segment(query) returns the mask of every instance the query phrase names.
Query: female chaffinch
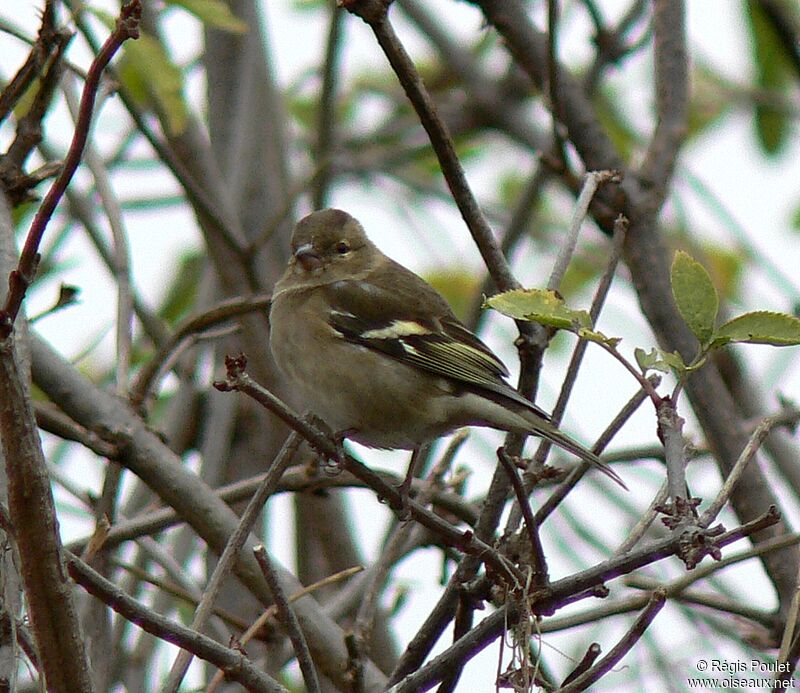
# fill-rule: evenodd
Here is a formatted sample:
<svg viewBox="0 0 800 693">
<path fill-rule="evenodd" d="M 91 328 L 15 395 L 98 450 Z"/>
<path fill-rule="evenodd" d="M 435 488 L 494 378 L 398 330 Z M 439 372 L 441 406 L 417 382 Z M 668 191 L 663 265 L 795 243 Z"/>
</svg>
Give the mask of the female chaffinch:
<svg viewBox="0 0 800 693">
<path fill-rule="evenodd" d="M 292 256 L 284 274 L 274 287 L 270 316 L 270 345 L 277 365 L 296 388 L 303 401 L 335 431 L 366 446 L 390 449 L 413 449 L 461 426 L 474 425 L 540 436 L 593 465 L 624 486 L 619 476 L 595 455 L 552 424 L 547 413 L 522 396 L 505 381 L 509 371 L 497 356 L 456 318 L 446 300 L 420 277 L 383 254 L 367 237 L 359 221 L 337 208 L 311 213 L 297 224 L 291 240 Z"/>
</svg>

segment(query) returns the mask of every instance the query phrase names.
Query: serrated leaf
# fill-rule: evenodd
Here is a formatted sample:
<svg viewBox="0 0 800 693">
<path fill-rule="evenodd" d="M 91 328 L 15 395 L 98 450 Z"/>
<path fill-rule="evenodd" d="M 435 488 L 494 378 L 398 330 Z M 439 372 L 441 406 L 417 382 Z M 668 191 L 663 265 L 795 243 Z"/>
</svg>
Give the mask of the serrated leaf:
<svg viewBox="0 0 800 693">
<path fill-rule="evenodd" d="M 209 27 L 233 33 L 245 33 L 248 29 L 248 25 L 233 14 L 229 6 L 221 0 L 167 0 L 167 4 L 180 6 L 195 16 L 205 25 Z"/>
<path fill-rule="evenodd" d="M 742 343 L 765 344 L 775 346 L 789 346 L 800 345 L 800 319 L 787 314 L 767 311 L 758 311 L 744 314 L 725 323 L 718 329 L 711 344 L 712 347 L 718 347 L 733 342 Z"/>
<path fill-rule="evenodd" d="M 671 269 L 671 282 L 673 295 L 680 314 L 687 325 L 701 343 L 706 343 L 712 337 L 718 308 L 718 296 L 708 273 L 703 266 L 686 253 L 682 251 L 677 251 Z"/>
<path fill-rule="evenodd" d="M 183 96 L 183 82 L 182 73 L 169 57 L 160 42 L 153 37 L 142 33 L 136 41 L 129 41 L 123 44 L 123 54 L 120 61 L 118 73 L 123 84 L 133 98 L 140 106 L 157 111 L 165 120 L 165 125 L 172 134 L 180 134 L 185 129 L 188 119 L 188 113 Z"/>
<path fill-rule="evenodd" d="M 576 332 L 581 328 L 592 330 L 590 315 L 585 311 L 570 309 L 556 293 L 552 291 L 539 289 L 520 289 L 497 294 L 486 300 L 484 305 L 515 319 L 537 321 L 544 325 Z"/>
<path fill-rule="evenodd" d="M 653 348 L 648 352 L 638 346 L 634 350 L 634 357 L 641 371 L 645 372 L 652 369 L 658 369 L 656 364 L 660 361 L 657 349 Z"/>
<path fill-rule="evenodd" d="M 580 338 L 597 343 L 605 344 L 611 347 L 616 348 L 622 340 L 617 337 L 609 337 L 600 332 L 582 327 L 577 329 L 576 333 Z"/>
<path fill-rule="evenodd" d="M 649 352 L 637 347 L 634 351 L 634 356 L 642 372 L 645 373 L 650 370 L 654 370 L 665 373 L 673 371 L 682 372 L 686 370 L 686 366 L 680 355 L 676 352 L 666 352 L 656 348 L 652 348 Z"/>
</svg>

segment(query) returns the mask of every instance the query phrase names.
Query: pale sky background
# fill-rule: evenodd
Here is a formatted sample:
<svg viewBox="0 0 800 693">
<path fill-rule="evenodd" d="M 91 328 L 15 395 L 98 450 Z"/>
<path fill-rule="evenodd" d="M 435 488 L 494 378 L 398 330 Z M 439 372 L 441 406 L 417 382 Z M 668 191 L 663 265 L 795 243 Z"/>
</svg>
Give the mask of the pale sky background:
<svg viewBox="0 0 800 693">
<path fill-rule="evenodd" d="M 768 259 L 791 283 L 792 295 L 759 273 L 746 279 L 752 308 L 790 311 L 797 296 L 797 268 L 800 264 L 800 246 L 789 232 L 791 216 L 800 200 L 800 141 L 795 137 L 779 162 L 765 161 L 758 152 L 750 119 L 736 114 L 721 120 L 714 134 L 686 147 L 680 163 L 721 200 L 729 213 L 745 230 L 759 257 Z M 390 256 L 420 272 L 451 266 L 480 267 L 480 259 L 454 206 L 440 206 L 410 215 L 389 199 L 375 203 L 375 192 L 351 185 L 337 191 L 334 202 L 359 217 L 375 240 Z M 70 357 L 78 355 L 107 329 L 100 353 L 113 354 L 114 286 L 79 233 L 73 234 L 59 255 L 69 265 L 59 280 L 81 286 L 81 304 L 42 320 L 37 329 Z M 192 217 L 186 210 L 158 210 L 127 215 L 135 282 L 152 305 L 158 304 L 180 252 L 199 239 Z M 744 32 L 741 4 L 732 0 L 689 0 L 688 26 L 694 59 L 708 62 L 736 81 L 749 67 L 747 38 Z M 267 32 L 281 83 L 290 84 L 318 64 L 326 29 L 322 13 L 294 11 L 288 0 L 265 3 Z M 608 393 L 602 407 L 591 407 L 598 384 L 580 380 L 567 415 L 567 428 L 585 441 L 600 432 L 614 408 L 627 400 L 635 387 L 602 352 L 589 348 L 584 374 L 605 372 L 622 386 L 618 392 Z M 424 561 L 418 553 L 397 568 L 396 581 L 412 588 L 412 595 L 397 624 L 404 640 L 417 629 L 420 617 L 438 596 L 439 552 L 431 552 Z M 654 342 L 630 291 L 625 289 L 604 314 L 601 330 L 624 337 L 623 348 L 629 355 L 635 346 L 649 347 Z M 702 196 L 687 188 L 680 191 L 683 212 L 692 220 L 692 232 L 733 248 L 738 243 Z M 345 71 L 353 75 L 365 61 L 373 62 L 379 54 L 370 31 L 359 19 L 346 20 Z M 494 644 L 469 664 L 462 680 L 461 691 L 491 691 L 498 649 Z M 198 22 L 177 10 L 168 24 L 178 62 L 188 60 L 197 49 Z M 587 502 L 569 507 L 590 518 L 611 518 L 615 493 L 602 481 L 602 493 L 598 493 L 596 480 L 588 480 L 580 491 Z M 116 181 L 120 198 L 178 189 L 168 175 L 147 173 Z M 432 6 L 447 11 L 448 24 L 472 38 L 481 26 L 480 14 L 465 3 L 436 1 Z M 35 35 L 41 3 L 15 0 L 0 6 L 0 17 Z M 0 70 L 6 79 L 25 58 L 27 46 L 0 32 Z M 645 443 L 655 441 L 652 412 L 643 410 L 621 436 L 618 444 Z M 675 618 L 675 642 L 658 641 L 685 662 L 686 675 L 692 675 L 698 650 L 685 647 L 679 616 L 666 610 L 658 618 Z M 762 346 L 745 352 L 768 384 L 775 358 L 797 360 L 797 350 L 774 352 Z M 514 367 L 512 322 L 493 316 L 492 343 Z M 555 374 L 542 385 L 540 404 L 549 409 L 556 396 L 566 352 L 548 355 L 547 366 Z M 494 188 L 495 161 L 484 161 L 469 168 L 469 180 L 480 197 Z M 120 106 L 111 100 L 102 110 L 96 130 L 99 143 L 110 141 L 104 134 L 128 127 L 127 120 L 115 121 Z M 771 606 L 772 590 L 759 568 L 747 573 L 754 605 Z M 644 506 L 654 492 L 653 475 L 629 471 L 634 502 Z M 521 275 L 525 284 L 543 285 L 553 258 L 522 262 Z M 649 124 L 651 93 L 627 93 L 631 117 Z M 40 287 L 29 297 L 28 310 L 32 315 L 52 305 L 58 287 L 53 284 Z M 780 391 L 799 400 L 797 366 L 781 376 Z M 575 542 L 567 519 L 554 520 L 549 541 Z M 399 471 L 406 462 L 404 453 L 372 453 L 370 459 Z M 380 543 L 386 526 L 372 520 L 360 528 L 368 546 Z M 582 37 L 561 36 L 560 55 L 581 58 Z M 630 619 L 612 619 L 603 632 L 605 650 L 626 627 Z M 693 481 L 697 495 L 712 496 L 719 479 L 707 474 Z M 479 451 L 499 445 L 501 435 L 485 431 L 473 436 Z M 88 527 L 65 516 L 61 522 L 65 540 L 84 533 Z M 59 124 L 64 145 L 72 132 L 64 108 L 56 110 L 50 122 Z M 478 461 L 470 487 L 479 490 L 492 470 Z M 625 533 L 625 528 L 602 525 L 597 531 L 612 545 Z M 371 518 L 376 517 L 374 496 L 365 492 L 353 496 Z M 288 498 L 270 500 L 271 518 L 286 517 Z M 629 82 L 632 74 L 647 74 L 647 60 L 638 60 L 619 79 Z M 564 636 L 548 636 L 548 646 L 559 648 L 577 639 L 571 630 Z M 609 18 L 628 2 L 603 0 L 598 3 Z M 88 59 L 77 38 L 70 57 L 85 67 Z M 275 551 L 284 564 L 293 561 L 292 549 L 278 544 Z M 411 38 L 407 43 L 417 57 L 429 47 Z M 429 228 L 436 228 L 441 242 L 419 241 Z M 81 481 L 99 484 L 99 472 L 92 481 L 81 461 Z M 554 565 L 554 577 L 575 569 L 575 565 Z M 491 156 L 507 163 L 512 154 L 499 148 Z M 202 84 L 189 82 L 188 94 L 202 94 Z M 0 128 L 0 142 L 6 144 L 11 131 Z M 274 539 L 283 534 L 280 523 L 272 523 Z M 587 224 L 584 233 L 597 239 L 599 233 Z M 647 650 L 640 647 L 632 657 L 647 657 Z M 49 235 L 61 227 L 58 218 L 50 226 Z M 746 572 L 738 569 L 737 583 Z M 725 526 L 734 526 L 728 514 Z"/>
</svg>

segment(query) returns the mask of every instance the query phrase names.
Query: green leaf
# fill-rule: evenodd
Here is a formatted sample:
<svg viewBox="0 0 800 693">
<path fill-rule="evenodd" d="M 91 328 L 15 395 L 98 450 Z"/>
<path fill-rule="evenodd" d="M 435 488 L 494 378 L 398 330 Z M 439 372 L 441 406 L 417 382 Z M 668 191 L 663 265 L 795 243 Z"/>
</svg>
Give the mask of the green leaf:
<svg viewBox="0 0 800 693">
<path fill-rule="evenodd" d="M 144 108 L 155 110 L 165 120 L 165 125 L 172 134 L 180 134 L 185 129 L 188 119 L 188 111 L 183 98 L 183 82 L 181 70 L 172 62 L 160 42 L 152 36 L 142 33 L 136 41 L 128 41 L 123 44 L 123 53 L 119 66 L 119 73 L 122 83 L 136 102 Z"/>
<path fill-rule="evenodd" d="M 582 327 L 577 329 L 576 333 L 580 338 L 597 343 L 604 344 L 616 348 L 621 341 L 621 338 L 615 337 L 609 337 L 600 332 Z"/>
<path fill-rule="evenodd" d="M 794 210 L 792 214 L 791 220 L 791 224 L 794 231 L 800 231 L 800 204 Z"/>
<path fill-rule="evenodd" d="M 158 315 L 171 325 L 175 325 L 178 321 L 186 316 L 194 306 L 205 263 L 203 254 L 193 251 L 188 251 L 178 259 L 177 266 L 171 274 L 173 280 L 169 287 L 161 305 L 158 310 Z"/>
<path fill-rule="evenodd" d="M 701 343 L 706 343 L 712 338 L 718 307 L 718 296 L 708 273 L 703 266 L 686 253 L 682 251 L 677 251 L 671 269 L 671 281 L 673 295 L 679 311 L 683 319 Z"/>
<path fill-rule="evenodd" d="M 665 373 L 673 371 L 680 373 L 686 371 L 687 367 L 682 358 L 677 352 L 666 352 L 656 348 L 652 348 L 649 352 L 637 347 L 634 351 L 634 356 L 642 372 L 645 373 L 650 370 L 654 370 Z"/>
<path fill-rule="evenodd" d="M 746 261 L 745 253 L 740 249 L 731 249 L 711 241 L 703 241 L 701 245 L 705 266 L 720 296 L 729 299 L 737 298 L 740 287 L 742 274 Z"/>
<path fill-rule="evenodd" d="M 692 72 L 691 80 L 692 86 L 692 98 L 689 104 L 688 128 L 687 139 L 692 140 L 697 140 L 709 130 L 714 127 L 725 114 L 731 110 L 732 102 L 730 96 L 731 85 L 722 78 L 711 66 L 703 64 L 701 60 L 695 62 Z"/>
<path fill-rule="evenodd" d="M 589 314 L 585 311 L 573 310 L 567 307 L 563 300 L 553 291 L 537 289 L 520 289 L 497 294 L 487 299 L 484 303 L 484 307 L 489 307 L 515 319 L 535 321 L 545 325 L 560 329 L 566 329 L 577 333 L 580 328 L 591 330 L 592 326 Z"/>
<path fill-rule="evenodd" d="M 424 275 L 425 280 L 444 296 L 458 318 L 465 322 L 474 306 L 474 302 L 479 293 L 481 282 L 481 277 L 473 271 L 459 270 L 453 267 L 437 269 Z"/>
<path fill-rule="evenodd" d="M 715 348 L 733 342 L 759 344 L 766 344 L 774 346 L 792 346 L 800 344 L 800 319 L 787 314 L 767 311 L 758 311 L 744 314 L 725 323 L 718 329 L 711 344 Z"/>
<path fill-rule="evenodd" d="M 167 4 L 179 6 L 196 16 L 203 24 L 209 27 L 233 33 L 246 33 L 248 29 L 247 23 L 235 16 L 228 5 L 223 0 L 167 0 Z"/>
<path fill-rule="evenodd" d="M 597 91 L 594 100 L 595 113 L 603 128 L 624 161 L 629 161 L 634 151 L 637 151 L 641 138 L 637 129 L 633 124 L 628 112 L 620 106 L 623 100 L 617 90 L 607 87 Z"/>
<path fill-rule="evenodd" d="M 793 73 L 786 49 L 760 3 L 751 1 L 746 3 L 748 23 L 756 72 L 756 86 L 765 92 L 784 93 Z M 758 138 L 764 153 L 773 155 L 779 153 L 784 147 L 790 134 L 791 124 L 788 114 L 759 99 L 755 103 L 755 121 Z M 786 3 L 787 11 L 791 4 Z"/>
</svg>

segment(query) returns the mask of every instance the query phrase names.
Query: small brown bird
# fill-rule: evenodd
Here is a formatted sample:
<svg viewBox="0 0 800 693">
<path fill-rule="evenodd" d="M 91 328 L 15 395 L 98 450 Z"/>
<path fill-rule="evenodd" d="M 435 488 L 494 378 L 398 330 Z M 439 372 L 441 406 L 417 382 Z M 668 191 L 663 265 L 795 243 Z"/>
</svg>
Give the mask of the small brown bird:
<svg viewBox="0 0 800 693">
<path fill-rule="evenodd" d="M 291 242 L 292 256 L 285 272 L 274 288 L 270 317 L 270 345 L 276 362 L 308 407 L 334 430 L 369 447 L 412 449 L 463 426 L 482 426 L 540 436 L 592 464 L 624 487 L 620 477 L 594 454 L 551 424 L 548 414 L 521 395 L 504 380 L 509 371 L 497 356 L 456 318 L 446 300 L 420 277 L 384 255 L 367 237 L 360 223 L 344 211 L 329 208 L 308 215 L 296 225 Z"/>
</svg>

